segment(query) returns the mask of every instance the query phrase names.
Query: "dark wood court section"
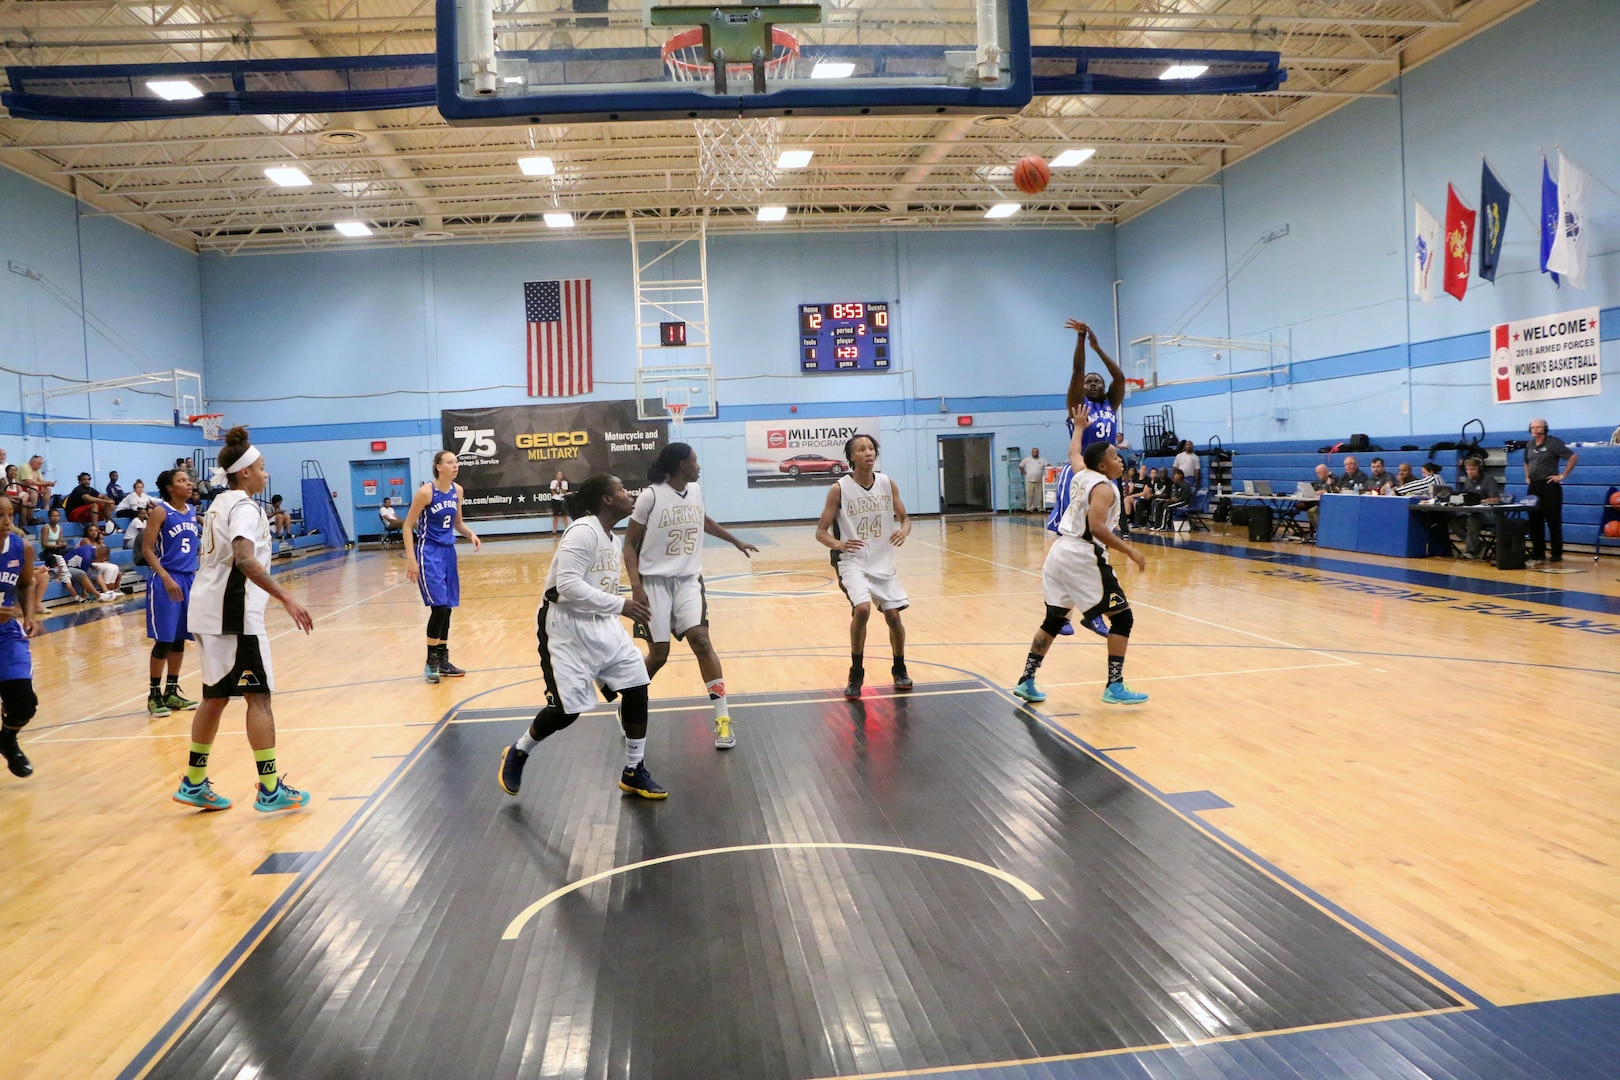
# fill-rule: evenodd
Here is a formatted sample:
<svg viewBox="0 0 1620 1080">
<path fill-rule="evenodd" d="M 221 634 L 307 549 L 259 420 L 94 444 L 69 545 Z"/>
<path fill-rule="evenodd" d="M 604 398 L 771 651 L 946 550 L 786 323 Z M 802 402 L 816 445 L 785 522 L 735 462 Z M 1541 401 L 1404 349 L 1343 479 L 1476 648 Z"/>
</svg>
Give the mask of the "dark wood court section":
<svg viewBox="0 0 1620 1080">
<path fill-rule="evenodd" d="M 442 727 L 327 860 L 151 1073 L 162 1077 L 612 1077 L 782 1080 L 1027 1059 L 1423 1012 L 1463 1005 L 1460 999 L 1288 888 L 983 683 L 925 683 L 912 698 L 871 697 L 858 704 L 810 693 L 741 700 L 738 749 L 716 753 L 703 707 L 655 711 L 647 763 L 673 794 L 661 805 L 632 800 L 615 789 L 623 749 L 611 717 L 591 714 L 533 755 L 520 799 L 497 790 L 497 758 L 527 717 L 468 714 Z M 507 925 L 535 901 L 581 878 L 664 855 L 760 844 L 860 844 L 913 849 L 909 852 L 785 846 L 680 859 L 618 874 L 559 897 L 504 941 Z M 973 863 L 1006 873 L 1041 894 L 1036 900 Z"/>
</svg>

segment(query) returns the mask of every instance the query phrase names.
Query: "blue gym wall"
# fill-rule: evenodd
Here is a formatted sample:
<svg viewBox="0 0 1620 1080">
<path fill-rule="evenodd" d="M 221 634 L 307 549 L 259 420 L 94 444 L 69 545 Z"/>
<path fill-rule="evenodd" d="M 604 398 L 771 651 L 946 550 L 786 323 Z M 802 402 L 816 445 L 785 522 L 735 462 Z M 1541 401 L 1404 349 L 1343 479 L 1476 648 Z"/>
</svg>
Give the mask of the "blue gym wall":
<svg viewBox="0 0 1620 1080">
<path fill-rule="evenodd" d="M 1560 146 L 1609 188 L 1620 188 L 1620 71 L 1613 60 L 1620 38 L 1620 5 L 1610 0 L 1545 0 L 1382 88 L 1395 97 L 1358 100 L 1307 129 L 1225 171 L 1215 187 L 1192 190 L 1117 229 L 1123 337 L 1180 331 L 1193 336 L 1291 341 L 1293 369 L 1285 390 L 1220 381 L 1168 387 L 1132 398 L 1126 413 L 1132 425 L 1170 403 L 1177 433 L 1200 442 L 1217 435 L 1228 444 L 1283 440 L 1337 441 L 1356 431 L 1387 439 L 1453 433 L 1477 416 L 1494 432 L 1520 431 L 1532 416 L 1547 415 L 1555 430 L 1614 426 L 1620 306 L 1620 195 L 1594 183 L 1587 226 L 1593 239 L 1585 289 L 1556 288 L 1537 264 L 1541 150 Z M 1489 398 L 1487 334 L 1494 323 L 1591 306 L 1603 308 L 1605 395 L 1502 407 Z M 1411 274 L 1415 198 L 1443 220 L 1448 180 L 1477 209 L 1482 152 L 1514 196 L 1497 283 L 1472 279 L 1463 303 L 1443 294 L 1431 305 L 1412 297 Z M 1199 297 L 1231 268 L 1232 280 L 1191 320 Z M 1289 234 L 1264 245 L 1252 263 L 1239 266 L 1260 238 L 1283 224 Z M 1208 372 L 1160 370 L 1161 380 Z"/>
<path fill-rule="evenodd" d="M 65 493 L 79 470 L 91 471 L 98 487 L 104 486 L 108 469 L 117 469 L 126 488 L 139 476 L 151 483 L 158 471 L 189 450 L 194 440 L 174 428 L 28 424 L 24 433 L 24 392 L 176 368 L 204 371 L 199 259 L 190 254 L 8 170 L 0 171 L 0 418 L 0 442 L 10 463 L 23 464 L 34 452 L 46 457 L 46 471 Z M 110 395 L 56 397 L 49 406 L 53 416 L 173 420 L 169 393 L 127 390 L 115 406 Z M 41 405 L 37 398 L 28 406 L 37 415 Z"/>
<path fill-rule="evenodd" d="M 711 240 L 709 280 L 722 420 L 689 423 L 715 516 L 728 520 L 805 518 L 818 510 L 816 494 L 743 486 L 743 420 L 879 415 L 886 463 L 914 512 L 937 510 L 936 435 L 958 433 L 956 415 L 973 414 L 973 432 L 994 434 L 997 505 L 1007 504 L 1002 452 L 1010 446 L 1062 452 L 1061 399 L 1074 339 L 1061 325 L 1071 315 L 1095 321 L 1105 345 L 1113 345 L 1111 282 L 1119 277 L 1123 339 L 1174 329 L 1205 336 L 1290 340 L 1294 368 L 1283 390 L 1205 382 L 1133 396 L 1127 428 L 1138 443 L 1143 412 L 1172 404 L 1179 433 L 1202 442 L 1332 441 L 1362 430 L 1385 440 L 1451 434 L 1476 415 L 1494 432 L 1511 432 L 1543 413 L 1558 431 L 1614 425 L 1616 393 L 1523 406 L 1489 404 L 1484 339 L 1491 323 L 1593 305 L 1605 308 L 1605 371 L 1612 389 L 1620 318 L 1620 198 L 1598 185 L 1592 195 L 1593 256 L 1586 290 L 1556 289 L 1535 267 L 1540 149 L 1561 145 L 1608 185 L 1620 187 L 1620 69 L 1611 62 L 1620 6 L 1606 0 L 1545 0 L 1383 88 L 1398 97 L 1363 99 L 1117 229 L 730 235 Z M 294 495 L 301 460 L 320 461 L 347 511 L 349 460 L 409 456 L 419 480 L 438 441 L 440 408 L 524 403 L 521 282 L 552 277 L 590 277 L 595 299 L 597 398 L 630 397 L 634 320 L 629 242 L 551 240 L 522 245 L 448 246 L 253 257 L 192 256 L 112 220 L 76 212 L 72 200 L 0 169 L 0 258 L 38 269 L 61 288 L 86 306 L 157 363 L 141 364 L 100 339 L 32 280 L 0 273 L 0 441 L 15 462 L 38 449 L 60 479 L 83 467 L 147 476 L 194 443 L 188 432 L 67 428 L 21 436 L 19 370 L 100 379 L 153 367 L 203 366 L 209 398 L 233 420 L 252 423 L 280 490 Z M 1471 282 L 1467 301 L 1410 299 L 1412 198 L 1442 216 L 1448 179 L 1474 204 L 1483 151 L 1516 196 L 1498 283 Z M 794 372 L 795 305 L 804 301 L 892 299 L 902 374 L 804 377 Z M 1238 269 L 1263 234 L 1289 226 Z M 70 398 L 55 411 L 83 414 Z"/>
</svg>

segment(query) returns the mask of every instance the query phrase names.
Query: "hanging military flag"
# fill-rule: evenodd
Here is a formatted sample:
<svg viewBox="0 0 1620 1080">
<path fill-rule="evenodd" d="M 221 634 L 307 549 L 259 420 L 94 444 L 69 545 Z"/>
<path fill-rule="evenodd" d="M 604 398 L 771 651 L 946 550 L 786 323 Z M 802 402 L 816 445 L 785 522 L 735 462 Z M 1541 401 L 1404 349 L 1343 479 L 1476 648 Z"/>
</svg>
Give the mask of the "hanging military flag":
<svg viewBox="0 0 1620 1080">
<path fill-rule="evenodd" d="M 1502 249 L 1504 231 L 1508 216 L 1511 195 L 1495 174 L 1486 159 L 1482 166 L 1480 209 L 1478 274 L 1484 279 L 1494 283 Z"/>
<path fill-rule="evenodd" d="M 1464 299 L 1469 279 L 1473 245 L 1472 244 L 1477 217 L 1476 212 L 1465 205 L 1456 193 L 1453 186 L 1448 184 L 1444 253 L 1444 290 L 1460 301 Z"/>
<path fill-rule="evenodd" d="M 1437 251 L 1439 247 L 1440 235 L 1439 223 L 1421 202 L 1416 202 L 1416 232 L 1414 252 L 1414 293 L 1425 303 L 1433 303 Z"/>
<path fill-rule="evenodd" d="M 1585 288 L 1588 241 L 1585 229 L 1589 186 L 1587 173 L 1559 150 L 1560 174 L 1557 187 L 1557 217 L 1553 243 L 1546 257 L 1547 269 L 1559 273 L 1566 282 L 1577 288 Z"/>
<path fill-rule="evenodd" d="M 1544 156 L 1541 201 L 1540 234 L 1540 268 L 1542 272 L 1550 274 L 1554 285 L 1559 287 L 1560 279 L 1558 273 L 1549 268 L 1548 261 L 1555 239 L 1559 218 L 1559 193 L 1557 184 L 1552 180 L 1546 158 Z"/>
</svg>

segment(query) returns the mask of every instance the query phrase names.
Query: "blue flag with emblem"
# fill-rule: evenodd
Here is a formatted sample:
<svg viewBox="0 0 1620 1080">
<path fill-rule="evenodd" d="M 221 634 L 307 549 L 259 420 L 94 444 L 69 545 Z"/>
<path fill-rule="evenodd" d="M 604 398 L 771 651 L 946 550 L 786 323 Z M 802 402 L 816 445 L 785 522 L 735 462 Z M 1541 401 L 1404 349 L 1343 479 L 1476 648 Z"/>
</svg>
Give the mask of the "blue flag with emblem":
<svg viewBox="0 0 1620 1080">
<path fill-rule="evenodd" d="M 1559 286 L 1560 280 L 1557 272 L 1549 271 L 1547 264 L 1557 234 L 1560 217 L 1558 187 L 1551 177 L 1547 161 L 1544 156 L 1542 187 L 1540 229 L 1540 269 L 1545 273 L 1549 273 L 1555 285 Z"/>
<path fill-rule="evenodd" d="M 1482 165 L 1480 220 L 1478 228 L 1479 246 L 1478 272 L 1483 279 L 1494 282 L 1502 249 L 1503 235 L 1508 217 L 1510 193 L 1495 175 L 1487 160 Z"/>
</svg>

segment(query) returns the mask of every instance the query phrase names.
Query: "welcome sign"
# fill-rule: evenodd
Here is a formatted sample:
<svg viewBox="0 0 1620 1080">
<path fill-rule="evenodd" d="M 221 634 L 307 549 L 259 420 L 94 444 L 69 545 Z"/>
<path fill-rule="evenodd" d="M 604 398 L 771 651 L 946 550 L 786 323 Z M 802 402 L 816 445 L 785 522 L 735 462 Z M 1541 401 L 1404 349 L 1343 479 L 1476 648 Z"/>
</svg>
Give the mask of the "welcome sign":
<svg viewBox="0 0 1620 1080">
<path fill-rule="evenodd" d="M 1492 332 L 1491 374 L 1495 401 L 1499 404 L 1601 394 L 1599 307 L 1585 309 L 1496 325 Z"/>
</svg>

